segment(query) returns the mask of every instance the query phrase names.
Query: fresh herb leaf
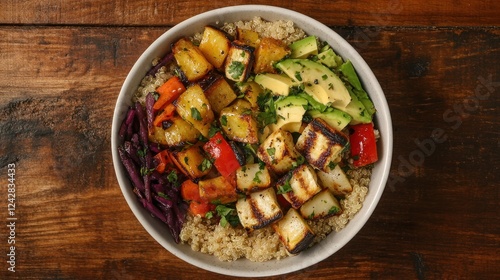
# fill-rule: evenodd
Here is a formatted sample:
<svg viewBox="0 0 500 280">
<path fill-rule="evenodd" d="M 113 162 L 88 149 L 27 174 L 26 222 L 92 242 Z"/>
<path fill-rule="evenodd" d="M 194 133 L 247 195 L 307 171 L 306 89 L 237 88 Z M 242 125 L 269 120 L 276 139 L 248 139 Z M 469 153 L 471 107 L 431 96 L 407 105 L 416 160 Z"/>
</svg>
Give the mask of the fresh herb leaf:
<svg viewBox="0 0 500 280">
<path fill-rule="evenodd" d="M 194 120 L 201 121 L 202 119 L 202 117 L 200 113 L 197 108 L 193 107 L 191 109 L 191 115 Z"/>
<path fill-rule="evenodd" d="M 212 211 L 208 211 L 205 215 L 205 218 L 209 219 L 213 218 L 214 213 Z"/>
<path fill-rule="evenodd" d="M 178 183 L 178 176 L 176 172 L 177 171 L 172 170 L 167 176 L 167 180 L 171 183 L 176 184 Z"/>
<path fill-rule="evenodd" d="M 329 209 L 328 214 L 328 215 L 332 215 L 337 214 L 340 210 L 338 207 L 334 206 L 333 206 Z"/>
<path fill-rule="evenodd" d="M 221 125 L 226 126 L 227 126 L 227 117 L 228 116 L 224 115 L 222 117 L 221 115 L 220 123 L 221 121 Z"/>
<path fill-rule="evenodd" d="M 276 149 L 274 148 L 267 148 L 266 150 L 268 154 L 272 157 L 276 154 L 275 153 Z"/>
<path fill-rule="evenodd" d="M 231 226 L 237 226 L 240 222 L 237 214 L 235 208 L 232 208 L 226 205 L 221 204 L 216 206 L 216 210 L 217 214 L 221 217 L 220 222 L 219 224 L 223 227 L 227 226 L 228 222 Z"/>
<path fill-rule="evenodd" d="M 172 199 L 164 193 L 163 192 L 159 192 L 157 193 L 158 195 L 159 196 L 168 200 Z"/>
<path fill-rule="evenodd" d="M 234 79 L 239 79 L 242 75 L 244 71 L 245 67 L 245 66 L 242 62 L 238 61 L 232 61 L 228 68 L 228 74 Z"/>
<path fill-rule="evenodd" d="M 283 185 L 279 185 L 277 189 L 277 194 L 281 194 L 285 193 L 290 192 L 292 191 L 292 187 L 291 186 L 289 178 Z"/>
<path fill-rule="evenodd" d="M 256 183 L 262 183 L 262 182 L 259 176 L 260 176 L 261 173 L 262 175 L 262 170 L 260 170 L 256 172 L 254 177 L 252 181 Z"/>
<path fill-rule="evenodd" d="M 209 160 L 205 158 L 204 158 L 202 162 L 198 167 L 198 171 L 199 169 L 202 173 L 203 172 L 210 169 L 212 166 L 212 162 Z"/>
</svg>

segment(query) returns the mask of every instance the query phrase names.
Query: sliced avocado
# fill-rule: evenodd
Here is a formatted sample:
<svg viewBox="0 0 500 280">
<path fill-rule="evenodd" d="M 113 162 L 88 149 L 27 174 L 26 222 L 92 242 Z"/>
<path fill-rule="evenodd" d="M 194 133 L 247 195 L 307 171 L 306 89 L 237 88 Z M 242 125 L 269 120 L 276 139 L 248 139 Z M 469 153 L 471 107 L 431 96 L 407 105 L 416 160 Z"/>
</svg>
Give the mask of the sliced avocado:
<svg viewBox="0 0 500 280">
<path fill-rule="evenodd" d="M 324 121 L 332 127 L 340 131 L 343 129 L 351 122 L 352 118 L 349 114 L 340 110 L 334 108 L 330 108 L 329 110 L 325 112 L 321 112 L 316 110 L 310 110 L 305 113 L 309 115 L 313 118 L 320 118 L 324 120 Z"/>
<path fill-rule="evenodd" d="M 322 52 L 317 55 L 319 63 L 320 62 L 329 68 L 333 68 L 337 67 L 336 55 L 332 48 L 330 48 Z"/>
<path fill-rule="evenodd" d="M 319 85 L 325 90 L 328 96 L 328 102 L 331 102 L 334 107 L 345 108 L 351 100 L 350 95 L 346 87 L 338 76 L 330 69 L 320 63 L 305 59 L 286 59 L 276 64 L 276 67 L 282 71 L 295 81 L 303 83 L 305 86 L 312 85 Z"/>
<path fill-rule="evenodd" d="M 280 128 L 292 132 L 298 132 L 301 126 L 303 115 L 305 114 L 308 101 L 298 96 L 289 96 L 275 103 L 276 109 L 276 114 L 278 119 L 276 124 L 270 124 L 270 128 L 273 132 Z"/>
<path fill-rule="evenodd" d="M 314 55 L 318 54 L 318 49 L 317 38 L 314 36 L 309 36 L 297 41 L 296 41 L 289 46 L 291 51 L 291 57 L 294 58 L 306 58 L 310 55 Z"/>
<path fill-rule="evenodd" d="M 352 117 L 350 124 L 369 123 L 372 121 L 371 115 L 368 113 L 363 104 L 356 96 L 355 94 L 351 93 L 350 94 L 352 99 L 351 102 L 344 108 L 340 110 L 342 110 L 347 113 Z"/>
<path fill-rule="evenodd" d="M 375 106 L 362 86 L 358 76 L 353 66 L 351 61 L 347 61 L 338 68 L 345 77 L 346 77 L 348 81 L 353 87 L 353 92 L 356 96 L 363 104 L 369 115 L 373 115 L 375 112 Z"/>
<path fill-rule="evenodd" d="M 287 96 L 289 93 L 290 87 L 294 86 L 295 82 L 287 76 L 271 73 L 264 73 L 262 74 L 257 74 L 254 79 L 254 81 L 264 88 L 270 90 L 274 95 L 278 95 Z"/>
</svg>

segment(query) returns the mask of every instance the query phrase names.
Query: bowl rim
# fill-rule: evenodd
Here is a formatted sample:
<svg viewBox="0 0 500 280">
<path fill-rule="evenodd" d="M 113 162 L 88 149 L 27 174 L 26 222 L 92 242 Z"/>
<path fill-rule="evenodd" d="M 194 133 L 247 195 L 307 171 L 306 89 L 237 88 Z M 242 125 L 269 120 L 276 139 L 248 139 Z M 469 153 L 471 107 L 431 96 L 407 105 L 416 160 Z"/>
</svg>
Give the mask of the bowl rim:
<svg viewBox="0 0 500 280">
<path fill-rule="evenodd" d="M 132 212 L 147 232 L 159 243 L 172 254 L 186 262 L 203 269 L 220 274 L 242 277 L 260 277 L 280 275 L 297 271 L 315 264 L 331 256 L 351 240 L 361 229 L 366 223 L 372 214 L 381 197 L 388 179 L 392 159 L 393 141 L 393 132 L 390 111 L 382 89 L 371 69 L 355 49 L 343 38 L 330 28 L 313 18 L 289 9 L 268 5 L 236 5 L 216 9 L 204 12 L 183 21 L 166 31 L 145 50 L 134 64 L 124 81 L 116 102 L 111 129 L 111 140 L 112 158 L 116 177 L 123 195 Z M 290 18 L 300 28 L 304 29 L 303 23 L 307 28 L 306 33 L 315 35 L 319 33 L 324 34 L 329 38 L 318 37 L 333 46 L 342 47 L 343 51 L 338 53 L 345 59 L 350 59 L 358 72 L 366 90 L 374 102 L 378 112 L 374 115 L 377 127 L 381 134 L 379 149 L 379 162 L 375 164 L 374 171 L 378 176 L 373 175 L 370 184 L 370 191 L 374 185 L 376 187 L 366 195 L 371 197 L 370 201 L 365 200 L 360 210 L 344 229 L 336 233 L 334 237 L 329 236 L 320 243 L 296 256 L 283 259 L 257 263 L 242 259 L 232 262 L 221 262 L 214 256 L 193 251 L 188 245 L 175 244 L 164 225 L 159 220 L 152 217 L 139 203 L 132 191 L 131 184 L 121 163 L 117 152 L 119 141 L 118 132 L 126 110 L 131 104 L 131 96 L 148 70 L 152 59 L 166 53 L 169 48 L 164 48 L 166 43 L 193 26 L 227 20 L 231 22 L 243 19 L 241 15 L 246 15 L 245 21 L 257 16 L 267 19 L 265 15 L 272 15 L 284 19 Z M 333 240 L 339 235 L 341 236 L 339 241 Z"/>
</svg>

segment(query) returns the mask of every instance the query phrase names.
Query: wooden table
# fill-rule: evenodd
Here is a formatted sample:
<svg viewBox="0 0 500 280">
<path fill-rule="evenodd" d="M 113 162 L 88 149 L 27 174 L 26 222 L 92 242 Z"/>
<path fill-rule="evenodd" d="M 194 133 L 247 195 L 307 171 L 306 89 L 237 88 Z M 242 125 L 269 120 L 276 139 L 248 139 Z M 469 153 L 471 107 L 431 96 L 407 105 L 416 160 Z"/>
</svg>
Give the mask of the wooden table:
<svg viewBox="0 0 500 280">
<path fill-rule="evenodd" d="M 112 114 L 121 85 L 134 62 L 150 43 L 175 24 L 198 13 L 227 5 L 225 1 L 74 1 L 29 0 L 25 1 L 0 1 L 0 167 L 1 181 L 0 218 L 6 226 L 0 227 L 0 279 L 234 279 L 229 277 L 201 270 L 174 257 L 149 236 L 130 211 L 119 189 L 111 160 L 110 137 Z M 292 1 L 276 0 L 273 4 L 299 11 L 328 25 L 351 43 L 371 66 L 385 92 L 392 113 L 394 129 L 394 154 L 391 175 L 384 194 L 372 217 L 356 237 L 336 254 L 314 266 L 298 272 L 268 279 L 500 279 L 500 219 L 498 214 L 500 195 L 500 118 L 500 2 L 493 0 L 469 1 Z M 9 180 L 15 178 L 15 209 L 9 214 Z M 9 272 L 11 247 L 15 245 L 15 272 Z M 246 4 L 250 1 L 234 1 L 230 4 Z M 268 1 L 252 1 L 262 5 Z"/>
</svg>

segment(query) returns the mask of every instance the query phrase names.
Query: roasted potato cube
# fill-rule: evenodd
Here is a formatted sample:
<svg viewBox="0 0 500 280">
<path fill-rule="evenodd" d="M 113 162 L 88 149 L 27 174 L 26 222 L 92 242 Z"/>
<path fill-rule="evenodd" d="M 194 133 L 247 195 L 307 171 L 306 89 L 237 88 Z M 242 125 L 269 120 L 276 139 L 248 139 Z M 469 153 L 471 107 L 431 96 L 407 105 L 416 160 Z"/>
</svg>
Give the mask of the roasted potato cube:
<svg viewBox="0 0 500 280">
<path fill-rule="evenodd" d="M 197 83 L 195 85 L 188 87 L 185 92 L 181 94 L 175 102 L 177 112 L 183 119 L 192 124 L 194 128 L 198 130 L 204 137 L 208 137 L 208 133 L 211 125 L 214 120 L 214 114 L 211 108 L 210 104 L 201 87 Z"/>
<path fill-rule="evenodd" d="M 236 172 L 236 182 L 237 190 L 242 193 L 248 194 L 252 192 L 259 191 L 266 188 L 270 187 L 271 183 L 271 177 L 269 171 L 265 165 L 257 163 L 252 163 L 240 167 Z"/>
<path fill-rule="evenodd" d="M 237 99 L 233 104 L 223 109 L 220 114 L 220 122 L 224 132 L 229 139 L 240 142 L 253 144 L 258 143 L 258 124 L 253 115 L 250 103 L 242 99 Z"/>
<path fill-rule="evenodd" d="M 317 172 L 318 179 L 320 183 L 324 188 L 328 188 L 335 196 L 343 197 L 348 194 L 352 192 L 353 188 L 349 180 L 344 172 L 339 165 L 335 165 L 335 167 L 327 172 L 319 170 Z"/>
<path fill-rule="evenodd" d="M 181 38 L 173 45 L 172 50 L 177 63 L 187 79 L 191 82 L 198 80 L 207 74 L 211 70 L 215 67 L 208 61 L 198 47 L 193 44 L 188 38 Z"/>
<path fill-rule="evenodd" d="M 267 226 L 283 217 L 283 213 L 278 203 L 275 192 L 273 188 L 267 188 L 267 189 L 257 192 L 252 193 L 246 197 L 238 199 L 236 204 L 236 208 L 240 221 L 244 228 L 250 231 Z"/>
<path fill-rule="evenodd" d="M 237 32 L 236 36 L 238 41 L 242 42 L 244 44 L 257 48 L 260 42 L 260 37 L 258 33 L 252 30 L 248 29 L 237 28 Z"/>
<path fill-rule="evenodd" d="M 272 225 L 272 226 L 278 235 L 281 241 L 285 246 L 286 250 L 291 254 L 297 254 L 305 249 L 309 247 L 314 238 L 314 233 L 307 223 L 297 211 L 291 207 L 283 218 Z"/>
<path fill-rule="evenodd" d="M 168 121 L 170 125 L 168 128 L 164 129 L 162 127 L 152 126 L 153 131 L 149 134 L 149 140 L 152 142 L 173 147 L 178 147 L 186 145 L 188 143 L 192 143 L 196 142 L 201 133 L 198 130 L 194 129 L 192 125 L 184 120 L 180 116 L 175 116 Z"/>
<path fill-rule="evenodd" d="M 258 108 L 258 104 L 257 102 L 258 98 L 262 93 L 263 91 L 261 86 L 254 81 L 247 81 L 245 82 L 237 83 L 238 89 L 243 95 L 245 100 L 246 100 L 250 103 L 252 108 Z"/>
<path fill-rule="evenodd" d="M 343 133 L 331 127 L 323 120 L 319 118 L 316 118 L 307 125 L 298 139 L 296 144 L 296 148 L 306 159 L 308 163 L 319 170 L 326 172 L 328 172 L 333 165 L 337 162 L 342 151 L 349 141 L 347 136 Z"/>
<path fill-rule="evenodd" d="M 207 200 L 212 203 L 217 204 L 225 204 L 237 201 L 237 196 L 236 189 L 227 179 L 222 176 L 217 177 L 213 178 L 198 181 L 198 183 L 200 190 L 200 197 Z"/>
<path fill-rule="evenodd" d="M 265 37 L 260 40 L 260 43 L 256 49 L 255 54 L 255 63 L 253 71 L 257 74 L 260 73 L 277 73 L 274 64 L 285 57 L 291 53 L 290 48 L 280 40 L 272 39 L 274 38 Z"/>
<path fill-rule="evenodd" d="M 293 208 L 298 209 L 307 201 L 322 190 L 321 186 L 317 183 L 317 176 L 313 168 L 307 164 L 302 164 L 291 172 L 277 181 L 276 186 L 279 193 L 283 193 L 283 197 L 290 203 Z"/>
<path fill-rule="evenodd" d="M 217 69 L 221 69 L 228 54 L 231 43 L 229 39 L 227 34 L 223 31 L 211 26 L 205 26 L 201 41 L 199 45 L 199 49 L 204 55 L 207 60 Z"/>
<path fill-rule="evenodd" d="M 299 152 L 295 149 L 292 135 L 290 132 L 279 129 L 269 135 L 259 147 L 257 151 L 257 155 L 261 161 L 263 161 L 268 167 L 271 170 L 278 175 L 282 175 L 288 172 L 295 166 L 297 161 L 302 157 Z"/>
<path fill-rule="evenodd" d="M 208 158 L 205 157 L 201 144 L 196 144 L 178 151 L 174 151 L 170 154 L 172 154 L 179 165 L 185 172 L 192 179 L 200 178 L 208 174 L 211 170 L 212 166 Z"/>
<path fill-rule="evenodd" d="M 340 214 L 342 210 L 340 204 L 333 194 L 327 189 L 323 189 L 322 191 L 309 200 L 303 205 L 301 206 L 300 211 L 302 215 L 305 219 L 315 219 L 328 217 Z"/>
<path fill-rule="evenodd" d="M 241 42 L 237 41 L 233 41 L 230 48 L 229 53 L 226 59 L 224 68 L 226 77 L 231 80 L 238 82 L 245 81 L 250 74 L 253 66 L 254 60 L 254 48 L 250 46 L 246 45 Z"/>
<path fill-rule="evenodd" d="M 215 113 L 220 114 L 221 110 L 226 107 L 234 101 L 237 97 L 237 96 L 232 88 L 223 76 L 219 76 L 205 91 L 205 94 L 212 108 Z"/>
</svg>

